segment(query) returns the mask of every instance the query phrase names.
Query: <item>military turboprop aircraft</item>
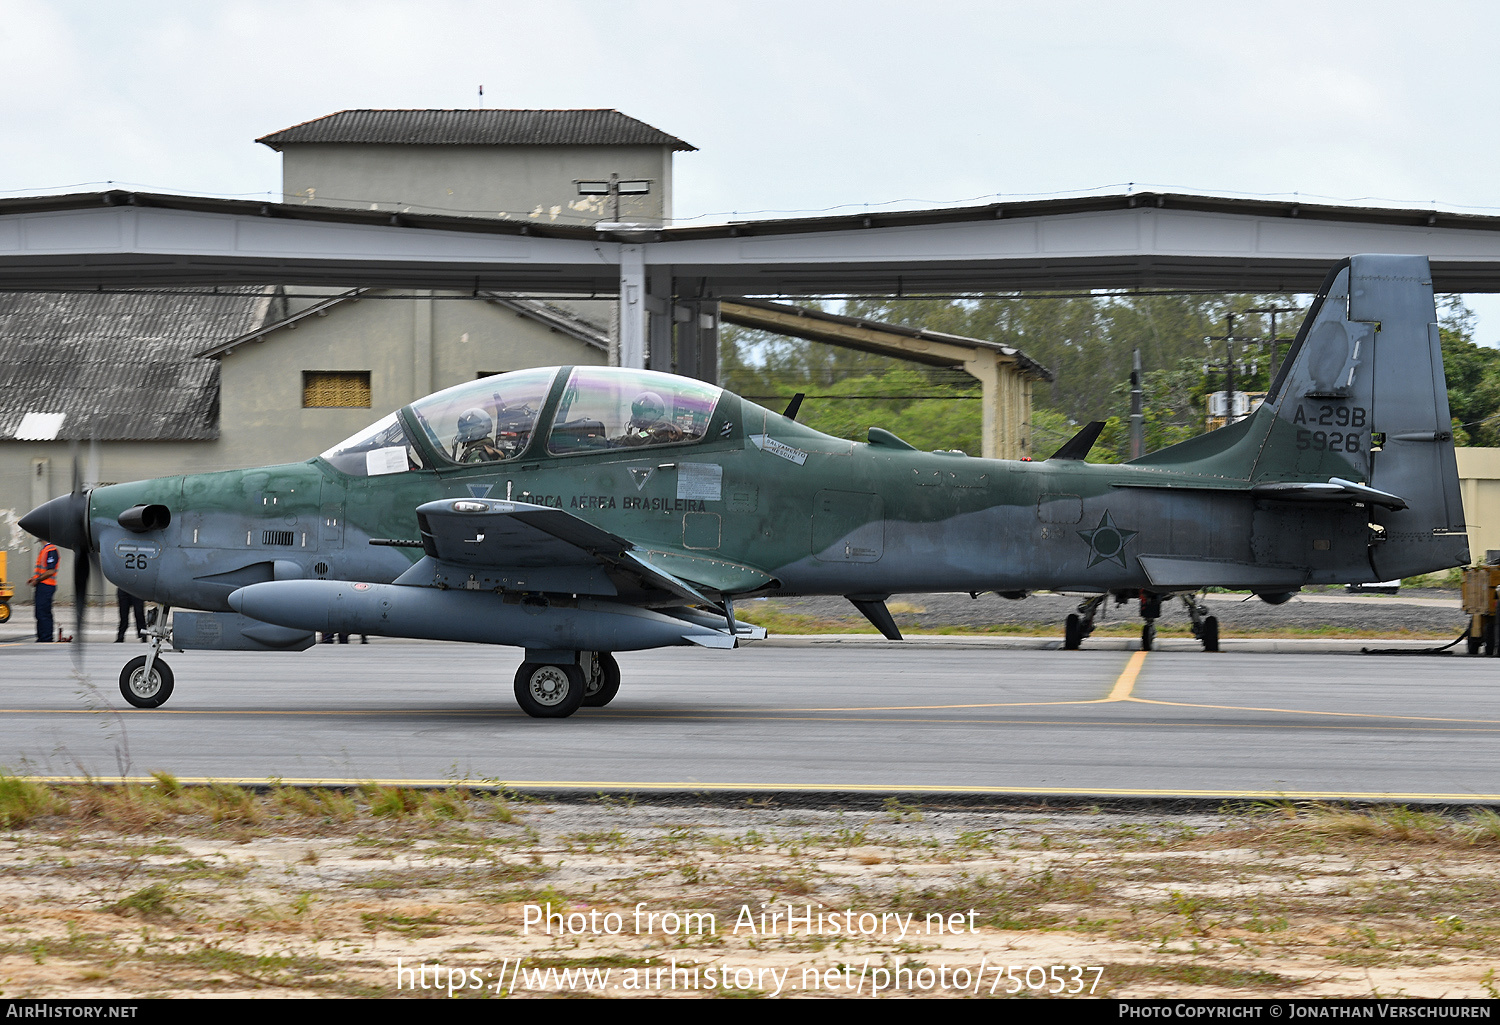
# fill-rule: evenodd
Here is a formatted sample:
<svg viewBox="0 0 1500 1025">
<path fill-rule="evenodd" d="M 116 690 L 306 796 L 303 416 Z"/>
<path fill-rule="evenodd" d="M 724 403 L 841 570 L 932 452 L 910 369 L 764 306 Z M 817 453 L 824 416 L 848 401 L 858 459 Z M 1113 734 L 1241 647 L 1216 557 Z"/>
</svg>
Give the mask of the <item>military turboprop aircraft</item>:
<svg viewBox="0 0 1500 1025">
<path fill-rule="evenodd" d="M 755 595 L 843 594 L 891 639 L 901 637 L 884 603 L 893 592 L 1061 590 L 1088 595 L 1065 627 L 1065 648 L 1079 647 L 1105 598 L 1139 599 L 1148 648 L 1163 598 L 1185 597 L 1199 641 L 1216 651 L 1218 624 L 1192 596 L 1209 585 L 1248 589 L 1275 603 L 1306 584 L 1380 581 L 1466 564 L 1468 555 L 1428 261 L 1420 256 L 1355 256 L 1331 270 L 1261 408 L 1241 422 L 1121 465 L 1085 462 L 1095 432 L 1083 434 L 1046 461 L 1003 461 L 920 451 L 873 426 L 865 444 L 833 438 L 706 383 L 642 370 L 593 367 L 530 369 L 469 382 L 416 401 L 308 462 L 81 489 L 30 512 L 21 527 L 98 560 L 110 581 L 163 606 L 151 628 L 151 648 L 121 671 L 121 694 L 139 708 L 162 705 L 175 683 L 161 649 L 305 649 L 319 630 L 523 646 L 514 695 L 530 716 L 556 718 L 612 700 L 621 682 L 613 652 L 686 644 L 725 648 L 765 632 L 736 621 L 735 601 Z"/>
</svg>

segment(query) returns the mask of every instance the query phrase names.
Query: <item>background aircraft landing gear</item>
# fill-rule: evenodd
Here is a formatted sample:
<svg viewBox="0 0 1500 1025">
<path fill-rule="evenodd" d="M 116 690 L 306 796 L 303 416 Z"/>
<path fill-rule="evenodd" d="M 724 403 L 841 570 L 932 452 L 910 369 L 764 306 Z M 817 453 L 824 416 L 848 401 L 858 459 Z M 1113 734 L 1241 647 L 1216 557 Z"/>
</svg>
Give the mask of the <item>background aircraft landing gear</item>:
<svg viewBox="0 0 1500 1025">
<path fill-rule="evenodd" d="M 1206 652 L 1219 652 L 1219 625 L 1216 617 L 1209 615 L 1205 605 L 1197 601 L 1193 595 L 1184 595 L 1182 598 L 1187 608 L 1192 621 L 1192 631 L 1195 637 L 1200 640 Z"/>
<path fill-rule="evenodd" d="M 1064 650 L 1077 650 L 1084 639 L 1090 636 L 1094 629 L 1094 618 L 1107 595 L 1097 595 L 1080 603 L 1077 614 L 1070 614 L 1065 621 Z"/>
<path fill-rule="evenodd" d="M 128 703 L 139 708 L 155 708 L 165 703 L 174 691 L 174 676 L 171 669 L 160 656 L 161 649 L 170 642 L 169 606 L 156 606 L 149 611 L 146 631 L 150 644 L 147 654 L 131 659 L 122 669 L 119 680 L 121 694 Z"/>
<path fill-rule="evenodd" d="M 517 702 L 527 715 L 537 718 L 564 718 L 572 715 L 584 702 L 586 683 L 582 668 L 577 665 L 525 662 L 518 669 L 515 677 L 514 692 Z"/>
<path fill-rule="evenodd" d="M 611 652 L 595 652 L 592 661 L 592 667 L 587 677 L 583 707 L 604 707 L 617 695 L 621 680 L 621 673 L 617 662 Z"/>
</svg>

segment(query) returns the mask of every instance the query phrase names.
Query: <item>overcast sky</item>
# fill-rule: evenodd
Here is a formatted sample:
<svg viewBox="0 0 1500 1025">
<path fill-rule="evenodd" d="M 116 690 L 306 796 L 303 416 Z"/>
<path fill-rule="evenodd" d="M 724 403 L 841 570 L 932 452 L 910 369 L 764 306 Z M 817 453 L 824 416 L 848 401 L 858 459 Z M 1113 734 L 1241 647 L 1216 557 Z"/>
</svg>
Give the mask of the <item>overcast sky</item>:
<svg viewBox="0 0 1500 1025">
<path fill-rule="evenodd" d="M 677 220 L 987 201 L 996 198 L 1156 188 L 1251 196 L 1287 196 L 1500 213 L 1500 83 L 1494 49 L 1500 30 L 1500 5 L 1478 2 L 1092 3 L 820 2 L 529 0 L 386 2 L 88 2 L 0 0 L 0 196 L 124 186 L 219 195 L 280 195 L 280 157 L 254 138 L 343 108 L 480 106 L 526 108 L 614 107 L 700 147 L 676 158 Z M 1500 342 L 1500 299 L 1476 300 L 1484 342 Z"/>
</svg>

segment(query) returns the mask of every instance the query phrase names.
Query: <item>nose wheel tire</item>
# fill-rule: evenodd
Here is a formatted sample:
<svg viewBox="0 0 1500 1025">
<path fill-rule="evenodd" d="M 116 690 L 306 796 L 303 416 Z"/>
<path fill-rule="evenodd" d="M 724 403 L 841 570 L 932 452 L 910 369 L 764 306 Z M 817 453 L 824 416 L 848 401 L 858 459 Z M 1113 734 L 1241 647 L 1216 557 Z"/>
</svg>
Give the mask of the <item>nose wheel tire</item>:
<svg viewBox="0 0 1500 1025">
<path fill-rule="evenodd" d="M 174 673 L 163 659 L 156 658 L 148 678 L 145 668 L 147 659 L 143 654 L 128 661 L 120 673 L 119 682 L 121 694 L 128 703 L 139 708 L 154 708 L 164 704 L 174 691 Z"/>
<path fill-rule="evenodd" d="M 583 707 L 604 707 L 617 695 L 621 680 L 621 673 L 617 662 L 610 652 L 598 652 L 594 661 L 594 670 L 586 684 Z"/>
<path fill-rule="evenodd" d="M 1156 633 L 1156 629 L 1153 623 L 1148 622 L 1143 626 L 1141 636 L 1141 650 L 1145 651 L 1149 651 L 1153 649 Z"/>
<path fill-rule="evenodd" d="M 584 702 L 586 682 L 581 669 L 575 665 L 562 665 L 526 662 L 516 672 L 514 691 L 517 702 L 527 715 L 536 718 L 564 718 L 573 714 Z"/>
<path fill-rule="evenodd" d="M 1083 637 L 1082 620 L 1077 614 L 1069 614 L 1065 621 L 1065 627 L 1064 650 L 1076 650 L 1080 647 Z"/>
</svg>

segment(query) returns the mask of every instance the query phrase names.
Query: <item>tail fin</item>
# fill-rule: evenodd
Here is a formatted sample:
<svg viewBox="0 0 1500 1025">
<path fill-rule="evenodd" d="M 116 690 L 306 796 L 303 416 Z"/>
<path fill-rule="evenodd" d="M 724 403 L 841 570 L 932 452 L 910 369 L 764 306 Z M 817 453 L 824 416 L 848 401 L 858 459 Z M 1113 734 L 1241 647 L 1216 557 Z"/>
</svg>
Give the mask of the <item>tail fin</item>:
<svg viewBox="0 0 1500 1025">
<path fill-rule="evenodd" d="M 1256 419 L 1270 419 L 1252 476 L 1256 483 L 1352 481 L 1403 499 L 1406 507 L 1368 506 L 1377 536 L 1369 552 L 1376 579 L 1393 579 L 1466 564 L 1469 558 L 1429 263 L 1425 256 L 1363 255 L 1344 261 L 1330 273 Z"/>
</svg>

